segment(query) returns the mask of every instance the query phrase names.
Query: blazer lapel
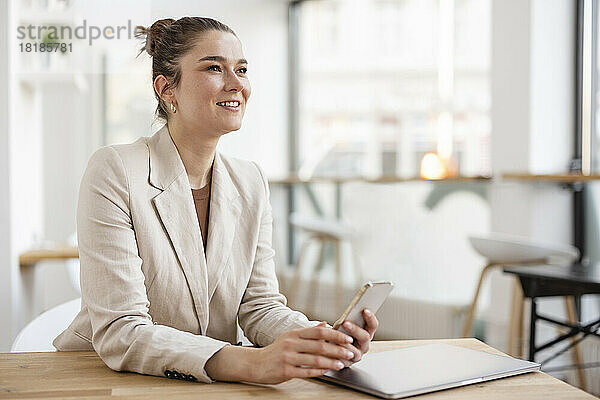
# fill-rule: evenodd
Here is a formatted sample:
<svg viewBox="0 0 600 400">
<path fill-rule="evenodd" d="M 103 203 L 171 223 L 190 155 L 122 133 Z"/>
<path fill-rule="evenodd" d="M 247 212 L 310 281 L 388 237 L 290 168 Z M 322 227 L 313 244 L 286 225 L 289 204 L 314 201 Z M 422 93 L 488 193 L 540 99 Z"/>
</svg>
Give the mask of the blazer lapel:
<svg viewBox="0 0 600 400">
<path fill-rule="evenodd" d="M 220 154 L 216 152 L 213 166 L 213 170 L 210 205 L 206 257 L 208 276 L 208 302 L 210 302 L 219 283 L 222 278 L 232 252 L 232 246 L 236 231 L 237 223 L 242 210 L 241 197 Z"/>
<path fill-rule="evenodd" d="M 149 180 L 152 185 L 163 191 L 152 199 L 160 218 L 166 230 L 186 278 L 193 300 L 202 333 L 206 332 L 208 325 L 208 279 L 205 259 L 203 255 L 201 236 L 188 178 L 182 161 L 166 125 L 148 140 L 148 144 L 150 155 L 150 173 Z"/>
</svg>

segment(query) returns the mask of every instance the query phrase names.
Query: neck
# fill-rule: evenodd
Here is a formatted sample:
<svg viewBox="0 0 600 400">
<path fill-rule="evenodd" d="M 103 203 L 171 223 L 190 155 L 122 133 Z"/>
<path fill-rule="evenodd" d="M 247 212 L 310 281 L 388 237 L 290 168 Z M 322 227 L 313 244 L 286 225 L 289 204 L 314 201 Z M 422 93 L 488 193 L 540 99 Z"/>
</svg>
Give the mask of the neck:
<svg viewBox="0 0 600 400">
<path fill-rule="evenodd" d="M 199 133 L 183 127 L 175 121 L 169 121 L 168 128 L 171 136 L 174 142 L 185 167 L 189 182 L 192 189 L 198 189 L 204 187 L 209 183 L 211 170 L 219 137 Z"/>
</svg>

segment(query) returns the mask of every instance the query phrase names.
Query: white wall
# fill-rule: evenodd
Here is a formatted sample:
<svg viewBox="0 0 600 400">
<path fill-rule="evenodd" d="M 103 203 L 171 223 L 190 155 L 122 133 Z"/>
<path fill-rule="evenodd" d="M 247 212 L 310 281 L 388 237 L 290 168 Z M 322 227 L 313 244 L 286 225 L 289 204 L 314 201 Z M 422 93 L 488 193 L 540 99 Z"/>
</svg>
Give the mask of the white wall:
<svg viewBox="0 0 600 400">
<path fill-rule="evenodd" d="M 536 0 L 531 3 L 532 14 L 530 33 L 530 101 L 530 132 L 529 169 L 531 173 L 540 174 L 565 171 L 572 156 L 575 125 L 575 83 L 576 2 L 569 0 Z"/>
<path fill-rule="evenodd" d="M 12 308 L 13 304 L 12 293 L 12 278 L 14 274 L 14 266 L 11 249 L 10 221 L 11 217 L 10 200 L 10 172 L 9 168 L 10 144 L 9 134 L 10 130 L 9 109 L 9 94 L 8 90 L 1 90 L 0 95 L 0 186 L 3 190 L 0 190 L 0 317 L 2 321 L 0 332 L 0 351 L 7 351 L 13 334 L 12 329 L 13 325 L 12 320 L 14 314 Z M 0 54 L 4 55 L 8 54 L 9 9 L 9 2 L 0 2 L 0 27 L 3 31 L 0 35 Z M 0 80 L 6 83 L 10 82 L 9 63 L 9 57 L 0 57 Z"/>
<path fill-rule="evenodd" d="M 566 171 L 572 152 L 572 138 L 574 134 L 575 28 L 575 2 L 568 0 L 494 0 L 492 15 L 493 26 L 492 81 L 492 129 L 491 152 L 493 173 L 496 178 L 490 189 L 491 231 L 527 236 L 535 240 L 556 243 L 571 243 L 571 193 L 554 184 L 532 184 L 496 180 L 505 172 L 557 173 Z M 511 296 L 511 279 L 498 272 L 492 278 L 491 303 L 488 316 L 490 344 L 505 349 Z"/>
</svg>

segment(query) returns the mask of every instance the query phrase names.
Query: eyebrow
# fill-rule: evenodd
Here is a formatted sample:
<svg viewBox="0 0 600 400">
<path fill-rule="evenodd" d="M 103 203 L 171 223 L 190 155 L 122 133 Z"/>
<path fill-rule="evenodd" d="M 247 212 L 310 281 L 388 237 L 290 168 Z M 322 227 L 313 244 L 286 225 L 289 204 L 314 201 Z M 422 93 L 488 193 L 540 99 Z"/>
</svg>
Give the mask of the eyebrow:
<svg viewBox="0 0 600 400">
<path fill-rule="evenodd" d="M 225 57 L 219 56 L 206 56 L 198 60 L 198 62 L 207 61 L 213 61 L 226 62 L 227 59 Z M 242 58 L 242 59 L 237 60 L 237 63 L 240 64 L 248 64 L 248 62 L 247 60 Z"/>
</svg>

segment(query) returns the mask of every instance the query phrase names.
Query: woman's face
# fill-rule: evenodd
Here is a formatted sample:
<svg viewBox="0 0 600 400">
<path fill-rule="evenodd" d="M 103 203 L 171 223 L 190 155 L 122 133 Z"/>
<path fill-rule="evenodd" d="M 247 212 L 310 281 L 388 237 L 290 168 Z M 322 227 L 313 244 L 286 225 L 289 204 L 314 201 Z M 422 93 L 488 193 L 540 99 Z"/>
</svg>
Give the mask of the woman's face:
<svg viewBox="0 0 600 400">
<path fill-rule="evenodd" d="M 250 83 L 247 76 L 247 63 L 243 55 L 241 44 L 238 38 L 230 33 L 213 30 L 204 33 L 198 38 L 194 48 L 181 59 L 181 79 L 178 87 L 174 90 L 177 112 L 173 117 L 178 118 L 185 125 L 196 131 L 202 131 L 219 136 L 226 133 L 240 129 L 247 102 L 251 92 Z M 233 105 L 223 102 L 237 102 Z"/>
</svg>

